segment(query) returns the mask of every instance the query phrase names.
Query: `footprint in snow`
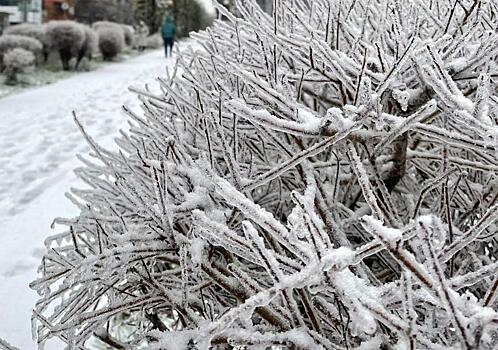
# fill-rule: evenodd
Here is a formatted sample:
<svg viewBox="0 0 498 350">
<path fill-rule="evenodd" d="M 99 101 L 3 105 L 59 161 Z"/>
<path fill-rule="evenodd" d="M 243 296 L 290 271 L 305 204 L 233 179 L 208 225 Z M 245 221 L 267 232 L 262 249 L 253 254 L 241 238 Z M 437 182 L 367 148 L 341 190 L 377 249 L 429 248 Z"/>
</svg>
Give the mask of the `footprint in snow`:
<svg viewBox="0 0 498 350">
<path fill-rule="evenodd" d="M 18 204 L 25 205 L 31 202 L 43 193 L 43 186 L 36 186 L 36 187 L 24 193 L 24 195 L 18 200 Z"/>
<path fill-rule="evenodd" d="M 25 185 L 30 183 L 34 181 L 38 178 L 38 171 L 34 170 L 27 170 L 29 171 L 25 171 L 21 176 L 22 183 Z"/>
</svg>

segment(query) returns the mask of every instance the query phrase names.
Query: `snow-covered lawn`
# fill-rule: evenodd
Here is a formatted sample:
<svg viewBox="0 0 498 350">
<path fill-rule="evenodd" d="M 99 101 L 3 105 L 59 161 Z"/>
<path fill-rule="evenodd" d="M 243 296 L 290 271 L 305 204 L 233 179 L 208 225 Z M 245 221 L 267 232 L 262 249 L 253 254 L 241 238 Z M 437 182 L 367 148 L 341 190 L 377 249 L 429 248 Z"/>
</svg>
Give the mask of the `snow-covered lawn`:
<svg viewBox="0 0 498 350">
<path fill-rule="evenodd" d="M 154 87 L 156 77 L 165 75 L 166 66 L 173 66 L 173 61 L 164 59 L 162 50 L 157 50 L 128 61 L 109 65 L 96 71 L 76 75 L 51 85 L 26 91 L 0 100 L 0 301 L 0 337 L 23 350 L 37 348 L 31 339 L 30 321 L 31 311 L 36 300 L 36 294 L 28 288 L 28 283 L 36 277 L 36 270 L 43 251 L 43 239 L 51 232 L 50 225 L 55 216 L 76 216 L 76 210 L 63 195 L 68 188 L 80 185 L 71 170 L 79 164 L 75 153 L 86 153 L 89 149 L 73 121 L 72 114 L 74 110 L 91 135 L 102 145 L 110 147 L 119 129 L 126 127 L 126 118 L 120 108 L 124 104 L 132 108 L 138 108 L 138 102 L 133 93 L 128 91 L 129 86 L 141 87 L 147 83 Z"/>
<path fill-rule="evenodd" d="M 34 87 L 44 86 L 72 76 L 81 74 L 83 72 L 87 72 L 97 70 L 110 63 L 107 61 L 103 61 L 101 57 L 96 58 L 89 62 L 85 60 L 82 63 L 79 71 L 62 71 L 59 60 L 57 55 L 55 58 L 48 63 L 35 68 L 25 73 L 20 73 L 18 76 L 20 83 L 16 85 L 6 85 L 4 75 L 0 75 L 0 98 Z M 138 51 L 129 49 L 117 58 L 117 62 L 123 62 L 142 54 Z"/>
</svg>

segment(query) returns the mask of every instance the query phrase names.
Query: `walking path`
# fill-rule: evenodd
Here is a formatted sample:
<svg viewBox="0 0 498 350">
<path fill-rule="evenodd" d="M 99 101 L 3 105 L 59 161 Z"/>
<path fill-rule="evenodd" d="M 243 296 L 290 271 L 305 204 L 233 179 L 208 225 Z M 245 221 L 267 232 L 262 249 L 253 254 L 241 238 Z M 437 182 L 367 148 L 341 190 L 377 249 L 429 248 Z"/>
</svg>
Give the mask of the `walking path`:
<svg viewBox="0 0 498 350">
<path fill-rule="evenodd" d="M 143 87 L 146 83 L 156 88 L 155 77 L 165 76 L 166 66 L 173 66 L 173 61 L 164 59 L 161 49 L 124 62 L 112 64 L 96 71 L 79 74 L 51 85 L 26 91 L 0 100 L 0 337 L 23 350 L 37 349 L 31 338 L 30 319 L 31 311 L 36 300 L 36 294 L 28 288 L 28 283 L 36 277 L 36 269 L 43 253 L 43 238 L 52 233 L 49 225 L 55 216 L 77 216 L 77 211 L 64 196 L 65 191 L 79 184 L 71 170 L 80 164 L 75 157 L 76 153 L 86 154 L 88 147 L 73 120 L 72 115 L 73 109 L 91 136 L 99 143 L 110 147 L 120 128 L 125 128 L 127 119 L 121 109 L 122 104 L 136 110 L 140 104 L 134 94 L 128 91 L 129 86 Z M 63 349 L 59 345 L 46 348 Z"/>
</svg>

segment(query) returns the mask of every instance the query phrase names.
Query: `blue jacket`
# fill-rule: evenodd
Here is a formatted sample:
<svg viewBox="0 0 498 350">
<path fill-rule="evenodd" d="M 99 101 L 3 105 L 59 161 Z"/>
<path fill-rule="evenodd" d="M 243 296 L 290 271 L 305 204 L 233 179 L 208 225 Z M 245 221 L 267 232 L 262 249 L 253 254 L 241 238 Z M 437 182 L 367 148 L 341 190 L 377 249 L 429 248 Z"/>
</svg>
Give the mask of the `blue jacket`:
<svg viewBox="0 0 498 350">
<path fill-rule="evenodd" d="M 168 39 L 174 38 L 176 33 L 176 27 L 171 17 L 167 17 L 162 27 L 161 33 L 163 38 Z"/>
</svg>

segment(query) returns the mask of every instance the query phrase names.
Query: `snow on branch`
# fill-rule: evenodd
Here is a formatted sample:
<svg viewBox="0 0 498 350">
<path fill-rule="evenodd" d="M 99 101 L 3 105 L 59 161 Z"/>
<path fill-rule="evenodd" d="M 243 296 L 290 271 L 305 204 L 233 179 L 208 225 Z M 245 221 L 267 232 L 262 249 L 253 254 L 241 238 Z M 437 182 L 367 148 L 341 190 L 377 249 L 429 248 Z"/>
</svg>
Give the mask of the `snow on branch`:
<svg viewBox="0 0 498 350">
<path fill-rule="evenodd" d="M 273 13 L 264 13 L 255 0 L 237 0 L 234 14 L 218 4 L 220 19 L 210 28 L 191 35 L 197 44 L 182 53 L 173 74 L 158 79 L 162 93 L 134 89 L 143 106 L 139 112 L 126 109 L 132 127 L 117 140 L 118 151 L 109 151 L 97 145 L 81 123 L 76 121 L 92 150 L 75 172 L 89 187 L 71 190 L 67 197 L 81 210 L 78 218 L 54 220 L 65 228 L 45 241 L 47 249 L 39 268 L 40 275 L 30 286 L 40 294 L 33 316 L 34 333 L 41 347 L 49 338 L 58 337 L 71 349 L 82 349 L 96 339 L 113 348 L 186 349 L 494 349 L 498 339 L 498 242 L 498 97 L 496 91 L 498 36 L 495 31 L 498 9 L 493 1 L 367 0 L 273 1 Z"/>
</svg>

